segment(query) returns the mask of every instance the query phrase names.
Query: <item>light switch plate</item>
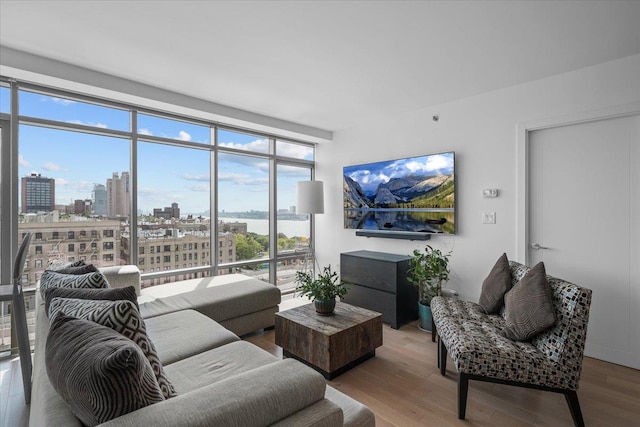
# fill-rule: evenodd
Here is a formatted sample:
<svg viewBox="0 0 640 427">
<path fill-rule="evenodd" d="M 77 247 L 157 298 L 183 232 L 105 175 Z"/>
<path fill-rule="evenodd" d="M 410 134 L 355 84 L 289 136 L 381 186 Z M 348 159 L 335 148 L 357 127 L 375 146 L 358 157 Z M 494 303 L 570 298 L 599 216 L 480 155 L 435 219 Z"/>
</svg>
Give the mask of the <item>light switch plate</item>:
<svg viewBox="0 0 640 427">
<path fill-rule="evenodd" d="M 496 213 L 494 212 L 485 212 L 483 213 L 482 222 L 484 224 L 496 224 Z"/>
</svg>

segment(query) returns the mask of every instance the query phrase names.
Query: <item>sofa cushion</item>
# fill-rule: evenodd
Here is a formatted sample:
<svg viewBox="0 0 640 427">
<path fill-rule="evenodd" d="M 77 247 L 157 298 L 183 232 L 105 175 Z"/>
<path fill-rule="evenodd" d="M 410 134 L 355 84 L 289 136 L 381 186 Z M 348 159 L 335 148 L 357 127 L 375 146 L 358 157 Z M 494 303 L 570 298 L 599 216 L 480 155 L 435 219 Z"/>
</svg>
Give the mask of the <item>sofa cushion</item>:
<svg viewBox="0 0 640 427">
<path fill-rule="evenodd" d="M 111 329 L 86 320 L 77 319 L 60 314 L 52 324 L 49 335 L 45 355 L 47 372 L 50 380 L 56 390 L 69 405 L 72 410 L 85 425 L 94 426 L 138 409 L 164 400 L 151 366 L 139 347 L 131 341 Z"/>
<path fill-rule="evenodd" d="M 505 296 L 505 315 L 506 325 L 502 332 L 503 336 L 510 339 L 520 341 L 528 341 L 533 337 L 554 325 L 556 317 L 552 296 L 552 291 L 546 278 L 544 265 L 541 261 L 529 271 Z"/>
<path fill-rule="evenodd" d="M 205 351 L 239 340 L 237 336 L 213 320 L 193 310 L 184 310 L 151 318 L 145 320 L 148 334 L 154 342 L 158 355 L 163 366 L 167 365 Z"/>
<path fill-rule="evenodd" d="M 511 287 L 511 276 L 508 259 L 505 252 L 497 261 L 483 283 L 479 301 L 479 304 L 485 313 L 490 314 L 497 313 L 504 304 L 504 295 Z"/>
<path fill-rule="evenodd" d="M 99 272 L 96 272 L 79 275 L 73 275 L 61 274 L 51 270 L 45 270 L 41 277 L 39 286 L 41 294 L 43 297 L 47 289 L 54 287 L 77 288 L 94 288 L 92 289 L 106 288 L 110 287 L 109 283 L 104 275 Z"/>
<path fill-rule="evenodd" d="M 135 305 L 129 301 L 98 301 L 61 298 L 55 298 L 51 301 L 49 315 L 52 323 L 60 313 L 79 318 L 92 321 L 112 329 L 128 338 L 138 345 L 150 363 L 164 397 L 169 398 L 176 395 L 174 387 L 166 376 L 154 345 L 147 334 L 145 322 L 141 317 Z"/>
<path fill-rule="evenodd" d="M 265 365 L 277 362 L 277 358 L 264 350 L 246 341 L 237 341 L 187 358 L 166 366 L 166 372 L 171 378 L 179 395 L 192 391 Z"/>
<path fill-rule="evenodd" d="M 86 289 L 66 288 L 62 288 L 56 287 L 47 289 L 45 292 L 45 311 L 48 315 L 50 303 L 53 298 L 70 298 L 92 300 L 108 300 L 112 301 L 123 300 L 129 300 L 137 306 L 137 298 L 134 286 L 130 286 L 123 288 Z"/>
<path fill-rule="evenodd" d="M 216 321 L 220 322 L 276 306 L 280 303 L 281 297 L 280 291 L 276 286 L 256 279 L 241 275 L 227 275 L 187 280 L 146 288 L 142 292 L 140 300 L 140 309 L 144 319 L 185 309 L 193 309 Z"/>
</svg>

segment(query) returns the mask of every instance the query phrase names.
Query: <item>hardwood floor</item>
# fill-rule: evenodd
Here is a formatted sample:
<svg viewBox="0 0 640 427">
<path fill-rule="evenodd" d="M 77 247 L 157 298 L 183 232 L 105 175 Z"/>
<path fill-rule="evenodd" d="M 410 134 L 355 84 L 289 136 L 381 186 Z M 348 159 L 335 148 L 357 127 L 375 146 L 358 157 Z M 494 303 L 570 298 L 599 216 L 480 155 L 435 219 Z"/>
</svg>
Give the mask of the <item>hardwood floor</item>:
<svg viewBox="0 0 640 427">
<path fill-rule="evenodd" d="M 383 326 L 384 345 L 376 350 L 376 356 L 328 383 L 370 407 L 375 414 L 377 427 L 398 426 L 573 426 L 572 420 L 564 397 L 551 393 L 500 385 L 475 382 L 470 382 L 466 421 L 457 420 L 457 374 L 450 360 L 446 376 L 441 376 L 436 365 L 436 344 L 431 342 L 430 334 L 420 331 L 413 322 L 404 326 L 399 330 L 393 330 L 387 325 Z M 586 426 L 640 426 L 640 371 L 585 357 L 580 387 L 578 392 Z M 18 359 L 0 360 L 0 425 L 8 427 L 28 425 L 28 409 L 24 404 L 20 371 Z M 282 349 L 274 344 L 274 330 L 254 334 L 244 338 L 275 355 L 282 358 Z"/>
<path fill-rule="evenodd" d="M 329 382 L 335 388 L 353 397 L 370 407 L 375 414 L 377 427 L 400 426 L 572 426 L 573 422 L 564 396 L 552 393 L 488 383 L 470 382 L 466 420 L 457 420 L 457 374 L 451 360 L 447 365 L 447 376 L 441 376 L 437 367 L 437 345 L 431 342 L 430 334 L 418 330 L 416 323 L 404 325 L 400 330 L 393 330 L 387 325 L 383 326 L 384 345 L 376 350 L 376 357 L 371 359 Z M 578 394 L 586 426 L 640 426 L 640 371 L 585 357 Z M 274 331 L 269 331 L 245 338 L 281 358 L 281 349 L 274 344 Z"/>
</svg>

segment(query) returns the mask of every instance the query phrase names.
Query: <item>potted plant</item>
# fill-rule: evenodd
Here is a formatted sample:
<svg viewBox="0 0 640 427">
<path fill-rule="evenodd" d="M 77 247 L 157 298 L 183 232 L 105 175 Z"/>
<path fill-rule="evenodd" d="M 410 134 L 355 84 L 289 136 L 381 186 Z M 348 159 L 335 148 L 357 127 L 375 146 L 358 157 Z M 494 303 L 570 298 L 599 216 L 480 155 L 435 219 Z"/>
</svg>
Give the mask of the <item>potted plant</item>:
<svg viewBox="0 0 640 427">
<path fill-rule="evenodd" d="M 440 295 L 443 283 L 449 279 L 449 272 L 448 265 L 451 252 L 443 254 L 441 250 L 433 248 L 427 244 L 423 253 L 414 249 L 412 257 L 409 262 L 408 277 L 408 281 L 418 288 L 419 300 L 420 328 L 424 330 L 431 331 L 432 317 L 430 304 L 433 297 Z"/>
<path fill-rule="evenodd" d="M 323 267 L 321 274 L 320 272 L 315 280 L 310 273 L 303 271 L 296 271 L 296 291 L 305 296 L 313 300 L 316 311 L 319 315 L 332 315 L 335 308 L 336 302 L 336 297 L 341 297 L 345 296 L 348 290 L 347 283 L 340 281 L 339 283 L 337 273 L 331 270 L 331 265 Z"/>
</svg>

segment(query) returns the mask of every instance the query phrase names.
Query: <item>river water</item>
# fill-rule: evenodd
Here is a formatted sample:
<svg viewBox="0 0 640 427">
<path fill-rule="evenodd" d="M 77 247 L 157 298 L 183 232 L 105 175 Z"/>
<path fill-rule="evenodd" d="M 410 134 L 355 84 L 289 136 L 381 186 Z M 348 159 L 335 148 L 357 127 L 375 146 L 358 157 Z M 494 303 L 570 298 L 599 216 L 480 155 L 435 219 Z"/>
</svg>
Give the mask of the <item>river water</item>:
<svg viewBox="0 0 640 427">
<path fill-rule="evenodd" d="M 309 237 L 309 221 L 287 220 L 278 220 L 277 225 L 278 233 L 283 233 L 290 238 L 296 236 L 305 237 Z M 261 235 L 269 235 L 269 220 L 264 219 L 230 218 L 226 217 L 224 218 L 220 218 L 223 222 L 228 223 L 238 222 L 241 223 L 247 223 L 247 228 L 248 232 L 252 232 Z"/>
</svg>

